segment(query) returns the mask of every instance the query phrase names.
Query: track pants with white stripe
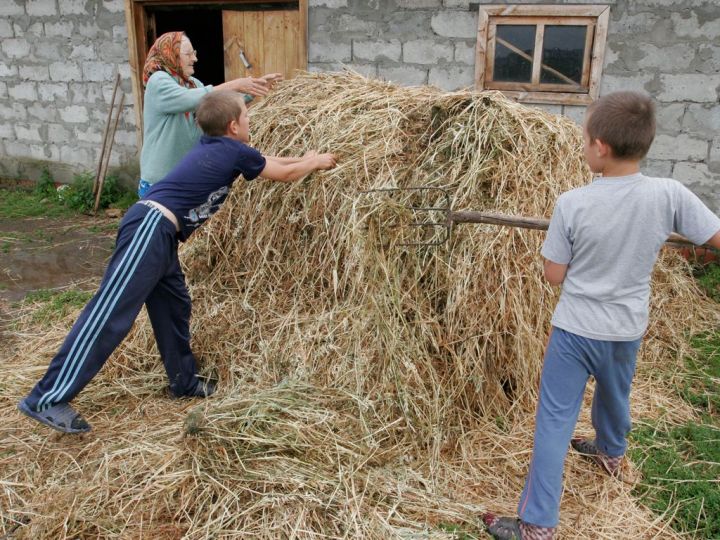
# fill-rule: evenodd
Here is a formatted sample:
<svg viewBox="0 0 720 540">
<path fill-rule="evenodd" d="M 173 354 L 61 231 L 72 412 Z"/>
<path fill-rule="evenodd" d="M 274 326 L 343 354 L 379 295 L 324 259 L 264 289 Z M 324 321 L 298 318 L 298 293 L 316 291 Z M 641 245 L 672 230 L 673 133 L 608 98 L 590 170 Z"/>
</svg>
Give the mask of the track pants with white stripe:
<svg viewBox="0 0 720 540">
<path fill-rule="evenodd" d="M 125 215 L 119 227 L 115 249 L 98 291 L 84 309 L 42 378 L 33 389 L 27 399 L 28 405 L 35 410 L 43 410 L 53 405 L 69 402 L 89 383 L 130 330 L 143 304 L 147 309 L 165 368 L 169 378 L 171 391 L 177 395 L 190 394 L 198 385 L 196 361 L 190 348 L 189 322 L 191 311 L 191 302 L 177 256 L 178 243 L 174 225 L 156 209 L 136 203 Z"/>
</svg>

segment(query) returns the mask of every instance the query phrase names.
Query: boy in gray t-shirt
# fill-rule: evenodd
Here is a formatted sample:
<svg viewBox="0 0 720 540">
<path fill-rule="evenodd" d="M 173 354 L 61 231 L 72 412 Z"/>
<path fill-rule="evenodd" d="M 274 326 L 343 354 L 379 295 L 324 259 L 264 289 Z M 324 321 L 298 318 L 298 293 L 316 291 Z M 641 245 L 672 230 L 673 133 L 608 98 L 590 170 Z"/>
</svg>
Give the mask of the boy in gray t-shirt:
<svg viewBox="0 0 720 540">
<path fill-rule="evenodd" d="M 655 134 L 654 105 L 648 96 L 632 92 L 616 92 L 603 97 L 589 106 L 584 125 L 584 155 L 592 171 L 602 175 L 587 186 L 566 192 L 558 198 L 543 248 L 545 278 L 553 285 L 562 285 L 562 293 L 552 319 L 552 331 L 545 355 L 536 420 L 533 457 L 518 508 L 519 519 L 486 514 L 483 519 L 494 539 L 551 539 L 558 522 L 563 466 L 569 443 L 611 475 L 618 475 L 630 428 L 629 397 L 637 353 L 648 322 L 650 278 L 659 250 L 673 231 L 698 244 L 707 243 L 720 249 L 720 220 L 691 192 L 675 180 L 646 177 L 639 172 L 639 163 L 649 149 Z M 587 381 L 591 375 L 597 381 L 591 410 L 596 439 L 571 439 L 578 417 Z"/>
</svg>

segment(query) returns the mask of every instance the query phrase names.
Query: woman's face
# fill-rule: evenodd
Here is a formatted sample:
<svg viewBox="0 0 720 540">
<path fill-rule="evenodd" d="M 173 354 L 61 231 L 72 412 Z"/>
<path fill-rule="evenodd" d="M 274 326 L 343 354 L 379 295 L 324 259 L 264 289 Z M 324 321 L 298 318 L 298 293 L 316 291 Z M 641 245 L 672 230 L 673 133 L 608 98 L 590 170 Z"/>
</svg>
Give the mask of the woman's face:
<svg viewBox="0 0 720 540">
<path fill-rule="evenodd" d="M 194 50 L 190 41 L 187 37 L 183 37 L 180 48 L 180 64 L 184 77 L 188 78 L 194 74 L 194 64 L 197 60 L 196 51 Z"/>
</svg>

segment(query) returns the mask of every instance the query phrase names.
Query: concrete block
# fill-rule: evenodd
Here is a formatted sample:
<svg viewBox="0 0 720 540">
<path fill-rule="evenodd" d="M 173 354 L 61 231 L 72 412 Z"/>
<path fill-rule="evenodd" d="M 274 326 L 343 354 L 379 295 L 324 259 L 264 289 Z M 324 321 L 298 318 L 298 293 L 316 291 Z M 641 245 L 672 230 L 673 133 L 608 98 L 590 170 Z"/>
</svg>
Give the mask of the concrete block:
<svg viewBox="0 0 720 540">
<path fill-rule="evenodd" d="M 436 34 L 444 37 L 461 38 L 476 38 L 478 29 L 478 13 L 462 11 L 442 11 L 433 16 L 431 22 L 431 27 Z"/>
<path fill-rule="evenodd" d="M 559 116 L 562 115 L 562 109 L 563 109 L 562 105 L 542 104 L 531 104 L 527 106 L 532 108 L 536 108 L 551 114 Z"/>
<path fill-rule="evenodd" d="M 10 97 L 15 100 L 35 101 L 38 97 L 36 83 L 32 82 L 21 82 L 20 84 L 8 85 L 8 93 Z"/>
<path fill-rule="evenodd" d="M 86 148 L 75 146 L 60 146 L 60 158 L 62 162 L 76 165 L 80 165 L 91 169 L 93 165 L 94 161 L 92 157 L 92 153 Z"/>
<path fill-rule="evenodd" d="M 710 105 L 689 104 L 682 123 L 683 130 L 689 133 L 699 135 L 708 135 L 720 133 L 720 105 L 708 106 Z"/>
<path fill-rule="evenodd" d="M 379 23 L 365 18 L 349 14 L 341 14 L 340 16 L 329 19 L 329 23 L 334 26 L 330 31 L 340 34 L 352 34 L 354 35 L 345 37 L 363 36 L 379 36 L 381 32 Z"/>
<path fill-rule="evenodd" d="M 706 39 L 709 41 L 717 40 L 720 36 L 720 19 L 715 11 L 715 16 L 708 18 L 704 16 L 698 17 L 698 11 L 682 10 L 682 13 L 675 12 L 670 15 L 675 33 L 678 37 L 696 39 Z"/>
<path fill-rule="evenodd" d="M 43 139 L 40 133 L 40 125 L 38 124 L 33 125 L 29 124 L 15 124 L 15 132 L 17 139 L 22 140 L 27 140 L 31 141 L 42 142 Z"/>
<path fill-rule="evenodd" d="M 60 160 L 60 154 L 59 149 L 56 145 L 40 144 L 30 145 L 30 157 L 35 160 L 54 161 L 56 162 Z"/>
<path fill-rule="evenodd" d="M 5 151 L 6 155 L 10 157 L 23 158 L 30 158 L 31 156 L 30 145 L 23 143 L 18 142 L 14 140 L 6 140 L 4 143 Z"/>
<path fill-rule="evenodd" d="M 604 74 L 601 81 L 600 90 L 600 95 L 604 95 L 615 91 L 626 90 L 638 91 L 648 93 L 647 87 L 654 78 L 654 74 L 645 74 L 636 75 L 634 74 Z"/>
<path fill-rule="evenodd" d="M 45 81 L 49 80 L 49 70 L 47 66 L 32 66 L 27 65 L 19 67 L 19 72 L 20 78 L 25 80 L 40 81 Z"/>
<path fill-rule="evenodd" d="M 718 98 L 718 88 L 720 85 L 720 75 L 686 74 L 679 75 L 667 74 L 660 75 L 661 89 L 655 97 L 660 101 L 672 102 L 675 101 L 687 101 L 715 103 Z"/>
<path fill-rule="evenodd" d="M 450 42 L 438 42 L 434 40 L 424 40 L 418 40 L 408 41 L 403 44 L 403 61 L 406 63 L 427 64 L 429 65 L 453 61 L 452 60 L 454 53 L 454 45 Z"/>
<path fill-rule="evenodd" d="M 34 22 L 28 25 L 21 25 L 16 22 L 13 25 L 13 32 L 15 35 L 15 37 L 24 37 L 33 38 L 40 37 L 44 35 L 44 23 L 37 21 L 39 22 Z"/>
<path fill-rule="evenodd" d="M 82 15 L 88 13 L 87 6 L 87 0 L 58 0 L 59 4 L 59 8 L 61 15 Z"/>
<path fill-rule="evenodd" d="M 22 0 L 3 0 L 0 4 L 0 16 L 20 16 L 26 14 L 25 9 L 25 2 Z"/>
<path fill-rule="evenodd" d="M 348 0 L 309 0 L 309 7 L 325 7 L 334 9 L 348 7 Z"/>
<path fill-rule="evenodd" d="M 16 65 L 12 64 L 8 64 L 0 62 L 0 77 L 15 77 L 18 73 L 18 69 Z"/>
<path fill-rule="evenodd" d="M 54 122 L 58 120 L 58 115 L 57 108 L 54 103 L 49 105 L 46 103 L 35 102 L 27 107 L 28 119 L 35 120 L 39 120 L 43 122 Z"/>
<path fill-rule="evenodd" d="M 691 66 L 695 71 L 705 73 L 715 73 L 720 72 L 720 46 L 709 44 L 703 44 L 698 46 L 698 50 L 694 64 Z"/>
<path fill-rule="evenodd" d="M 702 161 L 706 159 L 708 155 L 708 149 L 709 143 L 707 139 L 694 138 L 686 134 L 673 135 L 657 134 L 648 155 L 648 159 L 668 160 L 679 161 Z"/>
<path fill-rule="evenodd" d="M 642 44 L 644 46 L 634 49 L 644 53 L 644 57 L 637 61 L 637 66 L 641 69 L 660 69 L 663 73 L 674 72 L 686 72 L 696 55 L 696 46 L 688 44 L 664 45 L 660 47 L 650 44 Z"/>
<path fill-rule="evenodd" d="M 454 45 L 455 49 L 454 54 L 454 62 L 474 66 L 476 61 L 476 42 L 456 42 Z"/>
<path fill-rule="evenodd" d="M 30 45 L 25 38 L 14 38 L 10 39 L 3 39 L 0 47 L 5 54 L 10 58 L 23 58 L 27 57 L 30 51 Z"/>
<path fill-rule="evenodd" d="M 0 139 L 13 139 L 15 136 L 13 125 L 9 123 L 0 123 Z"/>
<path fill-rule="evenodd" d="M 414 40 L 421 38 L 431 38 L 434 33 L 431 26 L 431 22 L 434 12 L 423 10 L 411 10 L 393 12 L 384 16 L 384 24 L 379 35 L 385 36 L 386 35 L 399 39 L 404 42 Z"/>
<path fill-rule="evenodd" d="M 384 60 L 399 61 L 402 54 L 402 46 L 399 40 L 394 39 L 389 41 L 372 41 L 354 40 L 352 47 L 353 61 L 380 61 Z"/>
<path fill-rule="evenodd" d="M 442 7 L 442 0 L 395 0 L 396 7 L 403 9 L 436 9 Z"/>
<path fill-rule="evenodd" d="M 69 38 L 73 33 L 74 29 L 74 25 L 72 21 L 62 20 L 64 21 L 59 21 L 45 22 L 45 35 L 49 37 L 62 37 Z"/>
<path fill-rule="evenodd" d="M 644 12 L 636 14 L 622 13 L 614 13 L 611 9 L 611 17 L 608 28 L 610 35 L 628 35 L 635 36 L 646 33 L 651 32 L 656 24 L 664 15 L 658 12 Z"/>
<path fill-rule="evenodd" d="M 674 165 L 672 177 L 681 182 L 694 192 L 712 210 L 717 213 L 720 212 L 720 192 L 717 188 L 720 183 L 720 175 L 712 172 L 705 163 L 678 162 Z"/>
<path fill-rule="evenodd" d="M 130 149 L 136 149 L 138 143 L 137 136 L 137 132 L 134 130 L 117 130 L 115 134 L 114 142 L 120 147 L 124 146 Z"/>
<path fill-rule="evenodd" d="M 563 115 L 569 118 L 579 125 L 583 124 L 587 108 L 584 106 L 578 106 L 565 105 L 563 108 Z"/>
<path fill-rule="evenodd" d="M 0 81 L 0 99 L 7 99 L 8 97 L 8 92 L 7 83 L 3 82 Z"/>
<path fill-rule="evenodd" d="M 474 68 L 469 66 L 455 65 L 436 67 L 434 66 L 430 68 L 428 79 L 429 84 L 436 86 L 444 90 L 451 91 L 473 86 L 474 82 Z"/>
<path fill-rule="evenodd" d="M 641 166 L 642 173 L 650 177 L 661 178 L 672 178 L 673 162 L 660 160 L 648 159 Z"/>
<path fill-rule="evenodd" d="M 72 105 L 59 110 L 61 118 L 64 122 L 71 123 L 82 123 L 87 122 L 89 118 L 87 110 L 84 106 Z"/>
<path fill-rule="evenodd" d="M 63 101 L 68 99 L 68 86 L 64 83 L 39 83 L 37 87 L 40 100 L 46 102 L 59 100 Z"/>
<path fill-rule="evenodd" d="M 85 128 L 75 127 L 74 132 L 75 140 L 91 143 L 102 143 L 102 133 L 98 132 L 95 127 L 89 127 Z"/>
<path fill-rule="evenodd" d="M 47 41 L 34 44 L 34 56 L 37 60 L 54 62 L 67 59 L 65 48 L 61 43 L 55 43 Z"/>
<path fill-rule="evenodd" d="M 72 136 L 72 132 L 63 125 L 55 123 L 55 124 L 47 124 L 48 134 L 48 140 L 51 142 L 65 143 L 70 140 Z"/>
<path fill-rule="evenodd" d="M 309 72 L 342 72 L 349 71 L 357 73 L 367 78 L 377 78 L 377 64 L 338 63 L 330 62 L 328 63 L 316 63 L 309 66 Z M 127 125 L 130 125 L 129 120 Z"/>
<path fill-rule="evenodd" d="M 112 13 L 124 13 L 124 0 L 102 0 L 102 7 L 108 11 Z"/>
<path fill-rule="evenodd" d="M 15 37 L 14 31 L 13 27 L 8 20 L 4 19 L 0 19 L 0 38 L 10 38 Z"/>
<path fill-rule="evenodd" d="M 98 83 L 86 83 L 82 84 L 77 84 L 70 87 L 72 103 L 79 104 L 93 104 L 105 101 L 103 93 L 102 85 Z M 112 94 L 112 88 L 108 91 Z"/>
<path fill-rule="evenodd" d="M 116 42 L 122 40 L 127 40 L 128 38 L 127 28 L 123 25 L 117 25 L 112 27 L 112 32 L 113 40 Z"/>
<path fill-rule="evenodd" d="M 69 57 L 75 59 L 92 60 L 97 58 L 94 47 L 93 43 L 81 43 L 73 46 L 72 50 Z M 124 44 L 125 50 L 127 54 L 127 44 Z"/>
<path fill-rule="evenodd" d="M 76 63 L 66 62 L 57 62 L 50 64 L 49 68 L 51 80 L 56 81 L 78 81 L 82 80 L 82 76 L 80 68 Z"/>
<path fill-rule="evenodd" d="M 328 40 L 326 41 L 310 41 L 308 49 L 308 61 L 313 63 L 320 62 L 348 62 L 352 60 L 351 43 L 341 43 Z"/>
<path fill-rule="evenodd" d="M 0 103 L 0 118 L 6 121 L 9 120 L 18 120 L 25 121 L 27 118 L 27 110 L 24 104 L 15 102 L 10 104 L 6 104 Z"/>
<path fill-rule="evenodd" d="M 79 22 L 77 26 L 77 31 L 81 36 L 89 38 L 109 38 L 111 32 L 106 31 L 100 28 L 96 22 L 91 22 L 87 23 Z"/>
<path fill-rule="evenodd" d="M 83 76 L 84 80 L 88 81 L 107 82 L 112 80 L 115 71 L 113 65 L 101 62 L 84 62 L 82 65 Z"/>
<path fill-rule="evenodd" d="M 383 66 L 379 66 L 378 70 L 378 74 L 381 79 L 405 86 L 417 86 L 427 84 L 428 78 L 428 72 L 427 68 L 422 68 L 413 66 L 402 65 L 393 67 Z"/>
<path fill-rule="evenodd" d="M 656 116 L 657 132 L 664 132 L 677 133 L 681 130 L 683 117 L 685 113 L 686 105 L 683 103 L 673 103 L 669 104 L 661 103 L 656 103 Z"/>
<path fill-rule="evenodd" d="M 470 9 L 470 0 L 443 0 L 443 7 L 453 9 Z"/>
<path fill-rule="evenodd" d="M 57 9 L 56 0 L 26 0 L 26 10 L 28 15 L 33 16 L 54 16 L 58 14 Z"/>
</svg>

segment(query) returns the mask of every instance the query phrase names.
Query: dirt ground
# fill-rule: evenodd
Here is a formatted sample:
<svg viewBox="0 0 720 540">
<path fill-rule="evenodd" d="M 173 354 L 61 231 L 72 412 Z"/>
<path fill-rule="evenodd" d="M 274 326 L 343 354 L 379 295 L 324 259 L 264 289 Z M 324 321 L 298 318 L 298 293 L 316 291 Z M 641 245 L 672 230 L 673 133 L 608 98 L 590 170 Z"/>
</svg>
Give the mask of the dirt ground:
<svg viewBox="0 0 720 540">
<path fill-rule="evenodd" d="M 70 218 L 44 218 L 0 219 L 0 327 L 12 314 L 12 306 L 24 298 L 27 293 L 34 290 L 62 288 L 71 285 L 86 289 L 93 289 L 101 278 L 106 263 L 113 250 L 118 218 L 74 216 Z"/>
</svg>

